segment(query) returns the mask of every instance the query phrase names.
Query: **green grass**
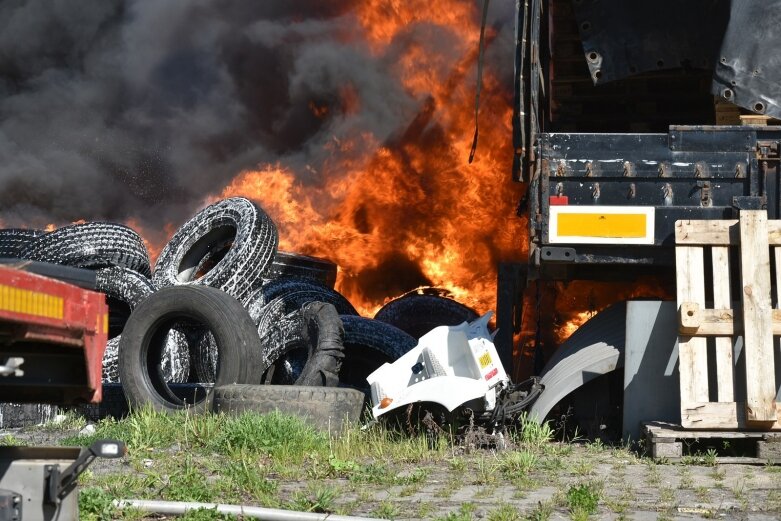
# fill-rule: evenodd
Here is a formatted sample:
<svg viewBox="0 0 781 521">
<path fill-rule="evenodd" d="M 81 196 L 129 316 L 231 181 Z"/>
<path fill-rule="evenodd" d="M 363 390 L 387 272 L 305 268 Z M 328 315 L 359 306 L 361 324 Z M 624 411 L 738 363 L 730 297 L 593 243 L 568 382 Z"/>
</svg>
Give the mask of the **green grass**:
<svg viewBox="0 0 781 521">
<path fill-rule="evenodd" d="M 538 456 L 534 453 L 527 450 L 522 450 L 518 451 L 509 451 L 503 454 L 499 463 L 499 468 L 506 478 L 512 479 L 520 475 L 525 475 L 535 469 L 538 463 Z"/>
<path fill-rule="evenodd" d="M 446 436 L 432 446 L 425 436 L 413 436 L 377 425 L 364 429 L 348 428 L 335 437 L 316 431 L 298 420 L 278 414 L 228 416 L 222 415 L 162 414 L 143 408 L 125 419 L 98 422 L 94 435 L 69 437 L 62 443 L 86 446 L 98 438 L 115 438 L 127 441 L 129 452 L 123 460 L 93 467 L 80 480 L 83 488 L 79 503 L 83 520 L 119 519 L 136 521 L 145 518 L 138 510 L 113 508 L 111 500 L 128 498 L 244 504 L 314 512 L 359 515 L 392 519 L 418 516 L 456 521 L 480 518 L 495 521 L 526 519 L 543 520 L 552 517 L 555 508 L 577 520 L 595 517 L 600 505 L 606 510 L 623 517 L 637 502 L 633 491 L 604 497 L 602 490 L 615 490 L 627 478 L 626 466 L 637 466 L 640 460 L 630 460 L 625 453 L 597 444 L 569 444 L 556 442 L 548 425 L 525 421 L 510 436 L 512 450 L 496 452 L 454 446 Z M 676 498 L 672 489 L 662 487 L 662 474 L 666 480 L 671 468 L 646 460 L 642 486 L 659 489 L 659 503 L 670 509 Z M 555 490 L 553 498 L 519 510 L 513 503 L 542 487 Z M 457 511 L 439 510 L 443 498 L 456 505 L 463 501 L 463 487 L 479 487 L 464 497 L 476 503 L 466 503 Z M 682 486 L 699 495 L 687 466 L 679 466 L 671 471 L 680 474 Z M 213 511 L 188 512 L 186 519 L 230 519 Z M 714 465 L 708 474 L 718 486 L 724 487 L 725 471 Z M 734 497 L 744 501 L 749 486 L 733 488 Z M 772 503 L 778 510 L 781 496 L 772 495 Z M 773 466 L 760 470 L 772 476 Z M 503 488 L 502 499 L 492 494 Z M 377 494 L 392 489 L 391 496 Z M 707 466 L 706 453 L 700 463 Z M 430 502 L 420 500 L 433 494 Z M 613 474 L 604 476 L 606 467 Z"/>
<path fill-rule="evenodd" d="M 335 500 L 338 496 L 339 492 L 336 488 L 329 486 L 310 486 L 305 491 L 295 493 L 289 505 L 290 509 L 299 511 L 321 513 L 331 513 L 335 511 Z"/>
<path fill-rule="evenodd" d="M 593 482 L 586 482 L 570 486 L 566 493 L 566 502 L 572 519 L 578 520 L 587 519 L 589 516 L 597 513 L 601 492 L 601 486 Z"/>
<path fill-rule="evenodd" d="M 540 448 L 544 445 L 550 442 L 553 438 L 553 430 L 549 422 L 541 423 L 529 419 L 525 413 L 521 417 L 520 422 L 521 426 L 518 433 L 514 436 L 516 443 L 536 448 Z"/>
<path fill-rule="evenodd" d="M 112 504 L 113 498 L 108 492 L 100 488 L 92 487 L 94 488 L 86 488 L 81 490 L 78 498 L 79 504 L 80 518 L 86 521 L 108 521 L 116 517 L 115 509 Z"/>
</svg>

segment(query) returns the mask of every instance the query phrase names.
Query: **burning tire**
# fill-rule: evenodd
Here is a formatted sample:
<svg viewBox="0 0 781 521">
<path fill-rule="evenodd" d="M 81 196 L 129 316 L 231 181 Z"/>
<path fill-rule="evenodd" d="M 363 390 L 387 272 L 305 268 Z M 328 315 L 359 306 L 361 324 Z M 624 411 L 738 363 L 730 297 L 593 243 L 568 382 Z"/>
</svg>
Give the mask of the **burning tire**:
<svg viewBox="0 0 781 521">
<path fill-rule="evenodd" d="M 96 282 L 95 290 L 106 294 L 109 307 L 109 337 L 103 357 L 103 381 L 111 383 L 120 381 L 118 365 L 120 336 L 132 310 L 154 292 L 154 287 L 147 277 L 135 271 L 121 267 L 101 268 L 95 272 Z M 175 329 L 168 336 L 162 359 L 163 373 L 167 381 L 185 383 L 190 373 L 187 338 L 182 332 Z"/>
<path fill-rule="evenodd" d="M 276 227 L 269 217 L 257 206 L 247 199 L 238 197 L 223 200 L 207 207 L 184 224 L 174 235 L 162 251 L 155 266 L 153 281 L 157 288 L 189 284 L 212 286 L 219 289 L 243 301 L 254 288 L 261 284 L 262 278 L 269 268 L 276 252 L 278 240 Z"/>
<path fill-rule="evenodd" d="M 393 362 L 417 345 L 417 340 L 408 334 L 393 326 L 379 321 L 357 316 L 341 316 L 344 332 L 345 359 L 340 372 L 340 380 L 342 384 L 364 390 L 368 389 L 366 378 L 369 374 L 386 362 Z"/>
<path fill-rule="evenodd" d="M 261 345 L 255 326 L 246 311 L 237 300 L 219 289 L 206 286 L 191 285 L 163 288 L 144 300 L 132 313 L 125 327 L 119 347 L 119 373 L 130 408 L 150 404 L 155 410 L 170 411 L 192 407 L 198 412 L 210 410 L 212 393 L 208 392 L 202 400 L 191 403 L 177 397 L 167 385 L 160 361 L 165 338 L 172 325 L 183 322 L 196 324 L 209 330 L 218 346 L 218 357 L 215 387 L 235 383 L 250 384 L 259 383 L 262 374 L 266 368 L 261 361 Z"/>
<path fill-rule="evenodd" d="M 46 233 L 46 231 L 34 229 L 10 228 L 8 229 L 0 229 L 0 257 L 5 258 L 18 258 L 22 249 L 38 237 Z"/>
<path fill-rule="evenodd" d="M 451 326 L 475 320 L 479 315 L 472 309 L 456 301 L 438 294 L 424 293 L 408 293 L 387 303 L 375 315 L 374 319 L 396 327 L 416 338 L 419 338 L 438 326 Z"/>
<path fill-rule="evenodd" d="M 151 272 L 148 252 L 140 236 L 130 228 L 118 224 L 94 222 L 67 226 L 38 237 L 21 249 L 20 257 L 25 259 L 85 268 L 97 268 L 115 266 L 127 268 L 148 276 Z"/>
<path fill-rule="evenodd" d="M 239 413 L 247 411 L 270 413 L 276 411 L 297 416 L 322 429 L 341 429 L 343 422 L 354 422 L 360 419 L 363 409 L 365 397 L 362 392 L 350 388 L 277 385 L 229 385 L 214 388 L 214 412 Z"/>
</svg>

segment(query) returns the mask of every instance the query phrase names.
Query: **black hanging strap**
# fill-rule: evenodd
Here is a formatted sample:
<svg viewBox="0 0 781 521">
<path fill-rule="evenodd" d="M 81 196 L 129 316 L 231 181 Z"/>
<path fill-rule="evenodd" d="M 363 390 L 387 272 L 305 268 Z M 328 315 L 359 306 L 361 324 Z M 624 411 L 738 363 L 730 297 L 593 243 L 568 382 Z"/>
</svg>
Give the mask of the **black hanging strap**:
<svg viewBox="0 0 781 521">
<path fill-rule="evenodd" d="M 477 66 L 477 83 L 475 101 L 475 130 L 468 161 L 471 165 L 475 155 L 478 139 L 478 119 L 482 81 L 483 59 L 485 43 L 485 31 L 487 19 L 489 0 L 484 0 L 483 5 L 481 26 L 479 44 L 479 52 Z"/>
</svg>

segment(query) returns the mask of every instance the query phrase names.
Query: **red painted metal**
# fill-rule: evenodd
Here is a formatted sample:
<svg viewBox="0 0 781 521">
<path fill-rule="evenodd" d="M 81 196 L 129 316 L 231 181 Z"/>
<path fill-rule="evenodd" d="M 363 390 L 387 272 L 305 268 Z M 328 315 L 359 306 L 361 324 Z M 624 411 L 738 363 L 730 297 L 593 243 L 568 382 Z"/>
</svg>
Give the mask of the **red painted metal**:
<svg viewBox="0 0 781 521">
<path fill-rule="evenodd" d="M 7 400 L 9 392 L 13 394 L 13 402 L 35 401 L 41 397 L 41 388 L 47 386 L 55 391 L 58 382 L 67 382 L 67 391 L 60 393 L 59 403 L 81 402 L 98 403 L 102 396 L 101 378 L 103 354 L 107 338 L 108 310 L 103 293 L 86 290 L 64 282 L 0 265 L 0 363 L 4 363 L 8 356 L 27 356 L 31 359 L 22 366 L 25 372 L 34 373 L 36 368 L 28 366 L 40 357 L 45 360 L 49 353 L 53 363 L 46 362 L 47 374 L 43 385 L 39 374 L 36 380 L 25 383 L 24 378 L 0 377 L 0 396 Z M 78 371 L 73 371 L 73 363 L 58 365 L 56 361 L 60 356 L 71 361 L 75 358 Z"/>
</svg>

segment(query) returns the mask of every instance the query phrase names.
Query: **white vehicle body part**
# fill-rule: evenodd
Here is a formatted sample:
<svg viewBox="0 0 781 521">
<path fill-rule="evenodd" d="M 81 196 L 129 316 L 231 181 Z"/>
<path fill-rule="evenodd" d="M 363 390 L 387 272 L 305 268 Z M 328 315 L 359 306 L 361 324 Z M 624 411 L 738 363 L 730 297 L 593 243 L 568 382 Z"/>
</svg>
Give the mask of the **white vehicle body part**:
<svg viewBox="0 0 781 521">
<path fill-rule="evenodd" d="M 501 363 L 487 325 L 493 313 L 489 312 L 471 323 L 465 322 L 456 326 L 440 326 L 421 337 L 416 347 L 391 364 L 386 363 L 368 376 L 367 380 L 371 386 L 372 410 L 375 418 L 413 403 L 424 402 L 438 403 L 450 411 L 470 401 L 482 398 L 483 409 L 490 412 L 496 405 L 496 387 L 509 385 L 509 379 Z"/>
</svg>

